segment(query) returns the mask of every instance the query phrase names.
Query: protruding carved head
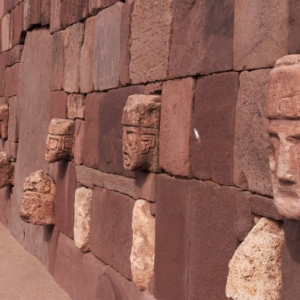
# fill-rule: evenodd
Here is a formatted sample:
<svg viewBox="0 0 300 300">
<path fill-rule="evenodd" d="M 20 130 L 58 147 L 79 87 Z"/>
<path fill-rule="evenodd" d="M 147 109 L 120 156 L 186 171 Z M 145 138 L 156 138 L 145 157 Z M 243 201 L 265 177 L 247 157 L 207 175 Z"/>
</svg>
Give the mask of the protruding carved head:
<svg viewBox="0 0 300 300">
<path fill-rule="evenodd" d="M 72 149 L 74 142 L 74 121 L 65 119 L 52 119 L 49 126 L 47 138 L 46 143 L 46 147 L 45 160 L 50 163 L 55 162 L 61 160 L 68 160 L 72 155 Z"/>
<path fill-rule="evenodd" d="M 8 137 L 8 118 L 9 112 L 8 105 L 4 104 L 0 105 L 0 137 L 3 139 L 7 139 Z"/>
<path fill-rule="evenodd" d="M 153 95 L 133 95 L 128 97 L 126 104 L 123 111 L 122 121 L 123 129 L 123 154 L 124 168 L 132 171 L 141 170 L 146 170 L 155 172 L 158 168 L 158 141 L 160 118 L 160 97 Z"/>
<path fill-rule="evenodd" d="M 8 185 L 13 183 L 14 173 L 14 165 L 10 160 L 8 156 L 5 152 L 1 151 L 0 152 L 0 188 L 1 188 Z"/>
<path fill-rule="evenodd" d="M 269 159 L 269 163 L 274 196 L 274 201 L 277 208 L 280 213 L 287 218 L 296 219 L 300 220 L 300 55 L 290 55 L 282 58 L 277 61 L 274 68 L 270 74 L 267 102 L 267 116 L 270 120 L 269 125 L 269 133 L 271 144 L 271 149 Z"/>
<path fill-rule="evenodd" d="M 56 189 L 55 184 L 51 176 L 41 170 L 29 174 L 31 175 L 25 179 L 23 187 L 23 196 L 20 211 L 20 216 L 25 222 L 30 223 L 37 225 L 47 225 L 54 224 L 54 200 Z"/>
</svg>

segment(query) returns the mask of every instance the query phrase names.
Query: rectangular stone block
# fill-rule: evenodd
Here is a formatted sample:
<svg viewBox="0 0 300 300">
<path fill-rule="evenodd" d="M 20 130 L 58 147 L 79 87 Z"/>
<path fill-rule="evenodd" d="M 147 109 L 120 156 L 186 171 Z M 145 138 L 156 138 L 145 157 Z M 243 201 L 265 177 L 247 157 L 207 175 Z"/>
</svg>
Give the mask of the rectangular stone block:
<svg viewBox="0 0 300 300">
<path fill-rule="evenodd" d="M 51 97 L 49 114 L 50 120 L 54 118 L 66 119 L 67 117 L 67 100 L 68 94 L 62 91 L 56 91 L 51 93 Z"/>
<path fill-rule="evenodd" d="M 14 0 L 6 0 L 7 4 L 7 10 L 10 11 L 13 9 L 14 5 Z"/>
<path fill-rule="evenodd" d="M 11 194 L 10 187 L 8 186 L 5 187 L 0 189 L 0 221 L 3 225 L 9 229 L 10 225 L 10 208 L 11 200 L 10 198 Z"/>
<path fill-rule="evenodd" d="M 191 159 L 193 175 L 201 179 L 209 179 L 221 184 L 229 185 L 233 185 L 233 172 L 234 168 L 233 163 L 235 116 L 236 105 L 239 83 L 239 74 L 234 72 L 227 73 L 208 76 L 198 79 L 196 88 L 194 109 L 192 127 L 192 133 L 190 149 L 191 149 Z"/>
<path fill-rule="evenodd" d="M 7 1 L 1 1 L 0 6 L 0 18 L 2 18 L 7 12 Z"/>
<path fill-rule="evenodd" d="M 122 13 L 124 4 L 119 2 L 114 5 L 98 13 L 96 22 L 94 50 L 94 58 L 93 81 L 94 89 L 99 91 L 119 87 L 120 69 L 120 52 L 121 48 L 120 44 L 121 34 L 121 27 Z"/>
<path fill-rule="evenodd" d="M 10 98 L 9 99 L 9 111 L 8 130 L 8 141 L 11 142 L 15 143 L 18 142 L 18 110 L 17 103 L 18 105 L 17 98 L 18 97 L 12 97 Z"/>
<path fill-rule="evenodd" d="M 193 103 L 195 88 L 195 82 L 193 78 L 186 78 L 181 80 L 169 81 L 163 84 L 161 103 L 161 116 L 160 127 L 159 150 L 159 155 L 160 167 L 168 173 L 176 175 L 187 176 L 191 176 L 190 151 L 190 141 Z"/>
<path fill-rule="evenodd" d="M 17 5 L 11 13 L 11 14 L 13 18 L 13 35 L 11 38 L 12 42 L 12 46 L 19 44 L 24 44 L 25 34 L 23 31 L 23 12 L 24 6 L 22 1 L 19 5 Z"/>
<path fill-rule="evenodd" d="M 97 13 L 100 10 L 104 8 L 112 5 L 116 3 L 119 0 L 89 0 L 89 13 L 93 15 Z"/>
<path fill-rule="evenodd" d="M 85 167 L 85 166 L 80 165 L 76 165 L 76 173 L 77 181 L 87 187 L 94 188 L 94 186 L 103 187 L 104 187 L 103 180 L 103 173 L 100 171 Z"/>
<path fill-rule="evenodd" d="M 234 182 L 236 186 L 261 194 L 272 196 L 272 188 L 269 170 L 269 149 L 270 145 L 268 131 L 269 123 L 265 111 L 265 105 L 267 94 L 269 74 L 270 70 L 257 70 L 250 72 L 242 72 L 240 76 L 240 84 L 236 109 L 235 137 L 234 158 Z"/>
<path fill-rule="evenodd" d="M 80 94 L 69 94 L 67 100 L 67 117 L 70 119 L 84 119 L 85 115 L 85 96 Z"/>
<path fill-rule="evenodd" d="M 88 1 L 84 0 L 75 0 L 77 1 L 71 0 L 62 0 L 60 6 L 60 13 L 61 25 L 63 29 L 72 24 L 80 21 L 88 15 Z"/>
<path fill-rule="evenodd" d="M 264 2 L 257 0 L 250 2 L 246 0 L 237 0 L 235 3 L 234 40 L 234 69 L 237 70 L 264 68 L 273 66 L 276 60 L 288 54 L 288 32 L 289 28 L 288 13 L 288 0 L 269 0 Z"/>
<path fill-rule="evenodd" d="M 76 120 L 75 123 L 75 131 L 74 136 L 75 140 L 73 149 L 74 159 L 75 164 L 82 164 L 82 154 L 84 139 L 84 127 L 85 121 L 80 120 Z"/>
<path fill-rule="evenodd" d="M 134 200 L 124 195 L 106 190 L 101 188 L 95 188 L 93 193 L 92 206 L 91 225 L 90 246 L 93 254 L 107 264 L 108 264 L 123 276 L 131 280 L 132 279 L 130 259 L 130 255 L 132 243 L 132 213 L 134 204 Z"/>
<path fill-rule="evenodd" d="M 41 25 L 44 26 L 50 24 L 51 8 L 50 0 L 41 0 Z"/>
<path fill-rule="evenodd" d="M 18 80 L 18 76 L 19 68 L 20 64 L 16 64 L 11 67 L 5 69 L 5 96 L 9 97 L 18 95 L 17 94 Z"/>
<path fill-rule="evenodd" d="M 7 54 L 6 52 L 4 53 L 0 53 L 0 96 L 5 96 L 5 77 L 6 59 Z"/>
<path fill-rule="evenodd" d="M 24 25 L 23 28 L 25 31 L 31 28 L 35 25 L 37 25 L 41 23 L 41 9 L 40 0 L 24 0 L 24 13 L 23 17 L 24 21 Z"/>
<path fill-rule="evenodd" d="M 16 45 L 8 52 L 7 53 L 7 66 L 11 66 L 17 63 L 20 63 L 21 59 L 21 57 L 23 49 L 23 45 Z"/>
<path fill-rule="evenodd" d="M 50 32 L 52 33 L 57 31 L 61 29 L 61 21 L 60 17 L 61 5 L 61 0 L 51 0 L 50 9 L 51 9 L 50 16 Z"/>
<path fill-rule="evenodd" d="M 221 1 L 217 3 L 209 0 L 197 0 L 192 2 L 188 0 L 174 0 L 172 8 L 173 16 L 173 22 L 172 26 L 173 32 L 169 66 L 171 78 L 180 77 L 198 74 L 207 74 L 220 71 L 232 70 L 233 50 L 234 12 L 234 0 L 229 0 Z M 198 16 L 201 10 L 201 17 Z"/>
<path fill-rule="evenodd" d="M 172 12 L 171 8 L 172 0 L 160 1 L 135 0 L 135 3 L 131 23 L 131 43 L 130 52 L 131 56 L 130 67 L 130 78 L 133 84 L 166 79 L 168 72 L 169 51 L 171 35 Z"/>
<path fill-rule="evenodd" d="M 65 30 L 64 45 L 64 67 L 63 86 L 64 90 L 69 93 L 79 93 L 79 73 L 80 53 L 83 40 L 84 30 L 84 24 L 80 23 L 76 23 Z"/>
<path fill-rule="evenodd" d="M 2 37 L 1 35 L 2 43 L 2 52 L 5 51 L 9 50 L 11 48 L 10 37 L 10 14 L 6 14 L 2 19 Z"/>
</svg>

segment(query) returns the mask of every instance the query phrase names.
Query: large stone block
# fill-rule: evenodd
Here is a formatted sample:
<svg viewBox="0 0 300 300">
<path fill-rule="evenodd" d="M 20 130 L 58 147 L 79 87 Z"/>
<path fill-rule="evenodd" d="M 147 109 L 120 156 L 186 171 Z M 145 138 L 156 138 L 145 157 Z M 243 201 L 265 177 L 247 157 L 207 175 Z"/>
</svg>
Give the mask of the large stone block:
<svg viewBox="0 0 300 300">
<path fill-rule="evenodd" d="M 66 119 L 67 117 L 67 100 L 68 94 L 62 91 L 56 91 L 51 93 L 51 99 L 50 104 L 49 117 L 51 120 L 55 118 L 62 119 Z"/>
<path fill-rule="evenodd" d="M 35 25 L 37 25 L 41 23 L 41 5 L 40 0 L 24 0 L 24 13 L 23 17 L 24 21 L 24 30 L 27 30 L 31 28 Z"/>
<path fill-rule="evenodd" d="M 10 14 L 6 14 L 2 19 L 2 37 L 1 35 L 2 43 L 2 52 L 5 51 L 9 50 L 11 48 L 10 37 Z"/>
<path fill-rule="evenodd" d="M 119 2 L 114 5 L 98 13 L 96 23 L 94 51 L 94 57 L 93 82 L 95 90 L 105 90 L 118 87 L 119 86 L 120 70 L 120 52 L 121 48 L 120 44 L 121 38 L 121 29 L 122 13 L 124 4 Z"/>
<path fill-rule="evenodd" d="M 130 78 L 134 84 L 139 83 L 166 79 L 168 72 L 168 65 L 172 17 L 171 8 L 172 0 L 158 1 L 137 0 L 135 3 L 132 15 L 131 28 L 131 44 L 130 51 L 131 55 L 130 68 Z"/>
<path fill-rule="evenodd" d="M 103 182 L 103 174 L 101 171 L 95 170 L 91 168 L 88 168 L 82 165 L 76 165 L 76 175 L 78 183 L 79 183 L 87 187 L 94 188 L 94 186 L 103 187 L 104 187 Z"/>
<path fill-rule="evenodd" d="M 234 0 L 221 1 L 201 0 L 192 1 L 186 0 L 174 0 L 172 8 L 173 14 L 173 21 L 172 26 L 173 32 L 169 68 L 171 77 L 184 77 L 188 75 L 203 74 L 208 74 L 213 72 L 229 70 L 232 70 L 233 50 Z M 201 10 L 201 17 L 198 16 Z"/>
<path fill-rule="evenodd" d="M 234 184 L 242 188 L 264 195 L 272 195 L 272 189 L 269 171 L 269 152 L 268 148 L 270 147 L 268 132 L 268 120 L 266 116 L 265 109 L 268 85 L 269 70 L 258 70 L 250 72 L 243 72 L 240 76 L 240 85 L 236 109 L 235 137 L 234 156 Z"/>
<path fill-rule="evenodd" d="M 13 31 L 13 35 L 11 38 L 12 42 L 12 46 L 23 43 L 25 38 L 25 35 L 23 31 L 23 16 L 24 2 L 21 2 L 20 4 L 15 7 L 11 14 L 13 19 L 13 28 L 12 33 Z"/>
<path fill-rule="evenodd" d="M 112 5 L 116 3 L 119 0 L 89 0 L 89 13 L 93 15 L 94 14 L 96 14 L 99 10 Z"/>
<path fill-rule="evenodd" d="M 192 133 L 190 149 L 191 149 L 191 159 L 193 175 L 201 179 L 210 179 L 218 183 L 229 185 L 233 185 L 233 172 L 234 168 L 233 164 L 235 119 L 235 110 L 237 98 L 239 82 L 239 73 L 230 72 L 222 74 L 207 76 L 198 80 L 196 88 L 194 110 L 192 126 Z"/>
<path fill-rule="evenodd" d="M 5 73 L 5 96 L 7 97 L 16 96 L 17 94 L 18 80 L 18 76 L 19 68 L 20 64 L 16 64 L 11 67 L 6 68 Z"/>
<path fill-rule="evenodd" d="M 191 175 L 190 152 L 190 140 L 192 117 L 193 103 L 195 87 L 195 81 L 191 78 L 186 78 L 186 79 L 164 82 L 162 96 L 160 130 L 160 154 L 159 152 L 160 167 L 169 173 L 176 175 L 187 176 Z"/>
<path fill-rule="evenodd" d="M 244 0 L 237 0 L 235 3 L 234 40 L 234 69 L 237 70 L 264 68 L 273 66 L 276 60 L 284 55 L 288 54 L 288 32 L 289 28 L 288 15 L 288 1 L 285 0 L 265 1 L 264 2 L 257 0 L 251 2 Z"/>
<path fill-rule="evenodd" d="M 84 28 L 84 24 L 80 23 L 76 23 L 65 30 L 64 45 L 64 69 L 63 86 L 65 91 L 69 93 L 79 93 L 79 71 L 80 55 L 81 47 L 83 42 Z"/>
<path fill-rule="evenodd" d="M 0 18 L 2 18 L 7 12 L 7 2 L 5 1 L 1 1 L 0 6 Z"/>
<path fill-rule="evenodd" d="M 63 29 L 72 24 L 80 21 L 88 15 L 88 1 L 84 0 L 75 0 L 77 1 L 71 0 L 62 0 L 60 6 L 60 16 L 61 26 Z"/>
<path fill-rule="evenodd" d="M 101 188 L 95 188 L 93 193 L 92 206 L 91 225 L 90 246 L 92 253 L 104 262 L 112 267 L 122 275 L 128 279 L 132 279 L 130 259 L 130 255 L 132 244 L 132 215 L 134 204 L 134 200 L 124 195 L 106 190 Z"/>
</svg>

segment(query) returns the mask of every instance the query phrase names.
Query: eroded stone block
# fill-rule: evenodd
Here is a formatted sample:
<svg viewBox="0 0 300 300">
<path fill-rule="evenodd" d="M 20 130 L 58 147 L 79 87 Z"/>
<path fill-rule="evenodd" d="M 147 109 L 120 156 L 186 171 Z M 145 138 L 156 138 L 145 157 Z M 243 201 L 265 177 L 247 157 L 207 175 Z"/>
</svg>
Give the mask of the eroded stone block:
<svg viewBox="0 0 300 300">
<path fill-rule="evenodd" d="M 84 95 L 78 94 L 70 94 L 67 99 L 67 105 L 68 109 L 67 116 L 69 119 L 73 119 L 77 118 L 80 119 L 84 119 L 85 113 L 85 99 Z"/>
<path fill-rule="evenodd" d="M 5 70 L 5 96 L 9 97 L 18 95 L 17 94 L 18 80 L 18 76 L 19 68 L 20 64 L 16 64 L 6 69 Z"/>
<path fill-rule="evenodd" d="M 72 154 L 72 149 L 74 142 L 74 128 L 75 128 L 73 120 L 57 119 L 52 119 L 49 125 L 47 138 L 46 143 L 46 147 L 45 160 L 50 163 L 61 160 L 67 160 L 71 158 Z"/>
<path fill-rule="evenodd" d="M 74 145 L 73 150 L 74 160 L 75 164 L 82 164 L 82 155 L 84 139 L 84 133 L 85 121 L 80 120 L 76 120 L 75 123 Z"/>
<path fill-rule="evenodd" d="M 284 236 L 283 231 L 278 223 L 262 218 L 253 228 L 242 244 L 239 246 L 229 264 L 229 273 L 226 288 L 226 296 L 232 300 L 250 300 L 255 299 L 259 300 L 272 299 L 280 299 L 282 281 L 281 278 L 281 246 L 284 240 Z"/>
<path fill-rule="evenodd" d="M 89 0 L 89 13 L 92 14 L 96 14 L 99 10 L 112 5 L 118 1 L 119 0 Z"/>
<path fill-rule="evenodd" d="M 82 19 L 88 16 L 88 1 L 84 0 L 76 0 L 76 2 L 73 1 L 75 0 L 62 0 L 60 6 L 60 16 L 61 24 L 62 28 L 65 28 L 70 25 L 76 22 L 78 22 Z"/>
<path fill-rule="evenodd" d="M 8 137 L 8 124 L 9 110 L 8 105 L 4 104 L 0 105 L 0 135 L 1 139 L 7 139 Z"/>
<path fill-rule="evenodd" d="M 131 171 L 142 170 L 146 170 L 154 172 L 158 170 L 158 151 L 159 135 L 160 113 L 160 97 L 153 95 L 133 95 L 128 97 L 126 104 L 124 108 L 122 117 L 123 133 L 123 154 L 124 168 Z"/>
<path fill-rule="evenodd" d="M 50 16 L 51 14 L 50 21 L 50 32 L 52 33 L 58 31 L 61 27 L 60 11 L 61 9 L 61 0 L 51 0 L 50 8 L 51 10 Z"/>
<path fill-rule="evenodd" d="M 13 46 L 24 42 L 25 34 L 24 36 L 23 27 L 23 10 L 24 4 L 22 1 L 20 4 L 16 6 L 12 12 L 13 22 L 13 28 L 12 30 L 13 34 L 11 38 Z"/>
<path fill-rule="evenodd" d="M 23 221 L 37 225 L 49 225 L 54 224 L 54 199 L 56 191 L 56 187 L 54 181 L 51 176 L 42 170 L 40 170 L 30 174 L 30 176 L 25 179 L 23 187 L 23 196 L 20 211 L 20 216 Z"/>
<path fill-rule="evenodd" d="M 0 188 L 13 183 L 14 177 L 14 166 L 11 162 L 8 156 L 5 152 L 1 151 L 0 152 Z"/>
<path fill-rule="evenodd" d="M 154 272 L 155 241 L 155 218 L 151 214 L 150 204 L 144 200 L 136 200 L 133 210 L 132 222 L 133 238 L 131 252 L 130 257 L 133 282 L 136 284 L 139 289 L 144 290 L 148 290 L 148 284 L 150 279 Z"/>
<path fill-rule="evenodd" d="M 2 43 L 2 52 L 5 51 L 9 50 L 11 46 L 10 41 L 10 14 L 6 14 L 2 19 L 2 37 L 1 35 Z"/>
</svg>

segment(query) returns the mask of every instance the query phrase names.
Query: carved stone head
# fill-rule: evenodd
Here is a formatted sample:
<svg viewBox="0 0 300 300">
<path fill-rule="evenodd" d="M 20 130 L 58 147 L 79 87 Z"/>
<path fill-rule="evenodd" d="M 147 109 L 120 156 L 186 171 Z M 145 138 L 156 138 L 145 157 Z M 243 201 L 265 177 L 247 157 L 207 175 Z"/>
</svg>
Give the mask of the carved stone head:
<svg viewBox="0 0 300 300">
<path fill-rule="evenodd" d="M 267 101 L 267 116 L 270 120 L 269 125 L 269 133 L 271 144 L 271 149 L 269 159 L 269 163 L 274 196 L 274 201 L 277 208 L 280 213 L 287 218 L 296 219 L 300 220 L 300 55 L 290 55 L 282 58 L 277 61 L 274 68 L 270 73 L 269 86 Z"/>
<path fill-rule="evenodd" d="M 5 152 L 1 151 L 0 152 L 0 188 L 1 188 L 8 185 L 13 183 L 14 173 L 14 165 L 10 160 L 8 156 Z"/>
<path fill-rule="evenodd" d="M 160 110 L 161 106 L 160 101 L 160 97 L 155 95 L 133 95 L 128 97 L 126 104 L 123 111 L 122 121 L 123 129 L 123 156 L 124 168 L 132 171 L 141 170 L 147 170 L 153 172 L 157 171 L 158 167 L 158 142 L 160 118 Z"/>
<path fill-rule="evenodd" d="M 54 224 L 54 200 L 56 189 L 55 184 L 52 178 L 46 173 L 42 170 L 40 170 L 30 174 L 30 176 L 25 179 L 23 187 L 23 196 L 20 211 L 20 216 L 25 222 L 30 223 L 37 225 L 47 225 Z"/>
<path fill-rule="evenodd" d="M 8 137 L 8 120 L 9 110 L 8 105 L 4 104 L 0 105 L 0 137 L 3 139 L 7 139 Z"/>
<path fill-rule="evenodd" d="M 61 119 L 52 119 L 49 126 L 47 138 L 46 143 L 46 147 L 45 160 L 50 163 L 55 162 L 61 160 L 67 160 L 71 158 L 72 154 L 72 149 L 74 142 L 74 128 L 75 128 L 73 120 Z"/>
</svg>

